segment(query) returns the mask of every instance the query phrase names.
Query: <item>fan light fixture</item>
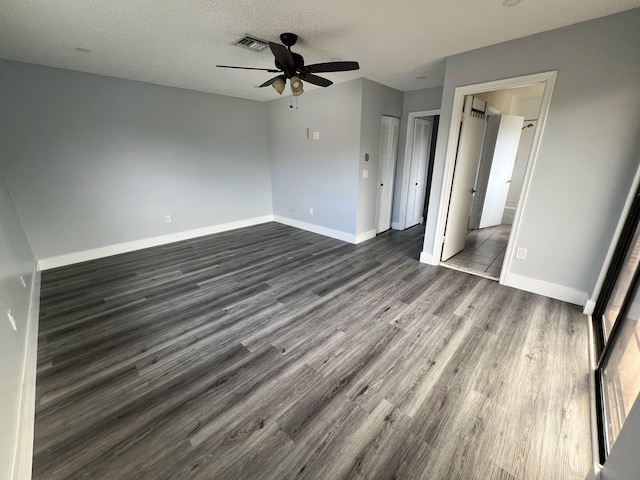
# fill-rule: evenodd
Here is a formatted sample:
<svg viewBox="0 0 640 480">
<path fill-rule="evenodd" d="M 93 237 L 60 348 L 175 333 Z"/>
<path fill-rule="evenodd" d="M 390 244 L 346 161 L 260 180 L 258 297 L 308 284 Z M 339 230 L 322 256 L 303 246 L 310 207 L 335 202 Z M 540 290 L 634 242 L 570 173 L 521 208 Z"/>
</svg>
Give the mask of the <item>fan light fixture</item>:
<svg viewBox="0 0 640 480">
<path fill-rule="evenodd" d="M 278 78 L 272 83 L 272 87 L 281 95 L 283 92 L 285 88 L 285 83 L 282 78 Z"/>
<path fill-rule="evenodd" d="M 292 76 L 290 82 L 291 89 L 293 96 L 298 96 L 302 94 L 304 90 L 303 89 L 303 84 L 299 77 L 295 76 Z"/>
</svg>

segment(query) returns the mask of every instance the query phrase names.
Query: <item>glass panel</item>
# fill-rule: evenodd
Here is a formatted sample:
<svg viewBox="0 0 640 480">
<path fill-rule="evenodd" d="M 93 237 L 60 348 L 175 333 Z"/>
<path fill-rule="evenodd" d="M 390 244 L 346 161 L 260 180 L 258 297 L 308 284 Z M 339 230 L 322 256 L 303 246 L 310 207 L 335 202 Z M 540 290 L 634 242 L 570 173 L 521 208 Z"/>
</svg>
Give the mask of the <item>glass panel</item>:
<svg viewBox="0 0 640 480">
<path fill-rule="evenodd" d="M 609 450 L 615 441 L 630 410 L 640 391 L 640 291 L 636 291 L 631 301 L 631 305 L 624 317 L 619 320 L 621 322 L 618 333 L 612 340 L 611 351 L 604 366 L 602 375 L 604 399 L 605 426 Z"/>
<path fill-rule="evenodd" d="M 636 271 L 640 262 L 640 228 L 637 228 L 621 269 L 606 307 L 603 316 L 604 338 L 606 343 L 614 324 L 618 316 Z"/>
</svg>

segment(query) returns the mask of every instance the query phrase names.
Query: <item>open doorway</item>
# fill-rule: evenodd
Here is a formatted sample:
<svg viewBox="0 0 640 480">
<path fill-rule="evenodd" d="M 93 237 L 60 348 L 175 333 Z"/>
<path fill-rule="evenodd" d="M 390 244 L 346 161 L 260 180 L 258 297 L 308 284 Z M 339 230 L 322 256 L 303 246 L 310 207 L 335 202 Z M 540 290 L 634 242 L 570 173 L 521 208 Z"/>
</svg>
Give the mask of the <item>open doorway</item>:
<svg viewBox="0 0 640 480">
<path fill-rule="evenodd" d="M 440 259 L 442 265 L 499 281 L 503 272 L 514 230 L 514 222 L 525 195 L 526 174 L 530 169 L 530 162 L 535 156 L 534 139 L 540 137 L 541 131 L 538 127 L 539 119 L 543 111 L 543 100 L 547 83 L 545 81 L 516 87 L 478 91 L 462 96 L 456 153 Z"/>
</svg>

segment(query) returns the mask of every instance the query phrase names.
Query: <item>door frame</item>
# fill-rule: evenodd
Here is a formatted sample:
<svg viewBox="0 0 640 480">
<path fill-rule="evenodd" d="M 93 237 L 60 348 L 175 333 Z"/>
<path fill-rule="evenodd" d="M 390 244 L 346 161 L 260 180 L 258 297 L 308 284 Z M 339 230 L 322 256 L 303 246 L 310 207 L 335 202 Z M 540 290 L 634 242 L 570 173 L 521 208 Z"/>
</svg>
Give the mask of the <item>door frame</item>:
<svg viewBox="0 0 640 480">
<path fill-rule="evenodd" d="M 408 115 L 406 140 L 405 145 L 405 153 L 404 157 L 402 181 L 400 187 L 400 204 L 398 228 L 396 229 L 403 230 L 406 228 L 407 221 L 409 184 L 408 185 L 413 149 L 413 141 L 415 122 L 415 118 L 434 116 L 441 114 L 441 109 L 430 110 L 411 112 Z M 431 132 L 433 136 L 433 121 L 430 126 Z"/>
<path fill-rule="evenodd" d="M 540 146 L 557 77 L 558 70 L 551 71 L 464 86 L 456 87 L 454 93 L 452 112 L 449 129 L 449 135 L 445 157 L 444 174 L 440 196 L 435 234 L 435 238 L 431 264 L 438 266 L 441 262 L 441 254 L 448 211 L 457 151 L 457 146 L 460 132 L 458 127 L 462 119 L 462 109 L 465 96 L 492 91 L 522 87 L 543 82 L 545 86 L 541 102 L 539 117 L 527 163 L 523 184 L 506 250 L 504 263 L 500 276 L 499 283 L 509 286 L 516 286 L 509 278 L 514 249 L 517 242 L 522 221 L 522 215 L 528 196 L 532 177 Z"/>
</svg>

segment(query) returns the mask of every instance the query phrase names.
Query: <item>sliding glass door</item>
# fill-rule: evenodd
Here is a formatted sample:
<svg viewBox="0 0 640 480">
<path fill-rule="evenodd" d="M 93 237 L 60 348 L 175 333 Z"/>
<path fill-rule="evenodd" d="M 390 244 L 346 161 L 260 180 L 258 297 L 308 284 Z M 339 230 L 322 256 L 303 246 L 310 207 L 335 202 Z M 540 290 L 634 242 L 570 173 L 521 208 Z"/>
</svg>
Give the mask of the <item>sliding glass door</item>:
<svg viewBox="0 0 640 480">
<path fill-rule="evenodd" d="M 616 439 L 636 399 L 640 393 L 640 189 L 632 205 L 619 240 L 593 315 L 594 327 L 598 353 L 598 365 L 596 376 L 601 463 L 603 463 Z"/>
<path fill-rule="evenodd" d="M 618 320 L 619 324 L 619 329 L 606 360 L 602 365 L 601 374 L 605 427 L 605 439 L 608 452 L 615 441 L 640 391 L 640 293 L 637 288 L 624 316 Z"/>
</svg>

